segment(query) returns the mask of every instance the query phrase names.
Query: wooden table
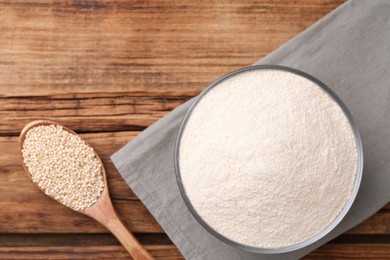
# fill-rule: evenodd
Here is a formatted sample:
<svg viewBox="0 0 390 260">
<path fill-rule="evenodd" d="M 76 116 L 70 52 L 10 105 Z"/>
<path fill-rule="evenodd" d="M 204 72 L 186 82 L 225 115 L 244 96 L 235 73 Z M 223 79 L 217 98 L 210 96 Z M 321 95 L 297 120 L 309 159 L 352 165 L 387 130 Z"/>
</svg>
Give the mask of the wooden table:
<svg viewBox="0 0 390 260">
<path fill-rule="evenodd" d="M 175 1 L 124 1 L 118 0 L 96 1 L 50 1 L 26 0 L 0 1 L 0 152 L 0 259 L 59 259 L 63 258 L 82 259 L 117 259 L 130 257 L 113 236 L 97 223 L 64 207 L 42 194 L 31 182 L 23 172 L 17 152 L 17 136 L 24 125 L 33 119 L 46 118 L 55 120 L 77 131 L 93 145 L 104 161 L 115 208 L 127 226 L 156 258 L 181 259 L 180 253 L 146 209 L 121 178 L 109 159 L 110 155 L 151 124 L 185 101 L 200 92 L 209 82 L 226 73 L 253 63 L 296 35 L 341 4 L 343 0 L 262 1 L 258 0 L 204 1 L 179 0 Z M 367 258 L 372 257 L 385 258 L 390 256 L 390 205 L 362 224 L 312 253 L 307 258 Z"/>
</svg>

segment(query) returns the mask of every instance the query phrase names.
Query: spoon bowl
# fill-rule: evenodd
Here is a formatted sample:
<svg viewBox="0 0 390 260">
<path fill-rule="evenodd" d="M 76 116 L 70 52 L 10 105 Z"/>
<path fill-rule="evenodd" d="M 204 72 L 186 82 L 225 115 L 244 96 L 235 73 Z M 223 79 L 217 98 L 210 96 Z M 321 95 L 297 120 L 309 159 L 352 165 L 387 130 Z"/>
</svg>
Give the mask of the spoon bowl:
<svg viewBox="0 0 390 260">
<path fill-rule="evenodd" d="M 113 208 L 108 189 L 106 173 L 102 162 L 99 156 L 93 148 L 95 156 L 99 160 L 101 167 L 101 171 L 103 178 L 104 188 L 98 200 L 92 205 L 82 210 L 75 210 L 96 220 L 108 229 L 121 243 L 134 259 L 153 259 L 153 258 L 134 236 L 124 225 Z M 32 179 L 32 177 L 24 161 L 22 154 L 23 144 L 26 138 L 26 135 L 30 129 L 39 126 L 51 125 L 60 126 L 66 131 L 74 135 L 78 135 L 70 129 L 55 122 L 47 120 L 38 120 L 28 123 L 23 129 L 19 137 L 19 152 L 23 167 L 28 176 Z M 85 143 L 87 145 L 92 148 L 85 140 L 80 137 Z"/>
</svg>

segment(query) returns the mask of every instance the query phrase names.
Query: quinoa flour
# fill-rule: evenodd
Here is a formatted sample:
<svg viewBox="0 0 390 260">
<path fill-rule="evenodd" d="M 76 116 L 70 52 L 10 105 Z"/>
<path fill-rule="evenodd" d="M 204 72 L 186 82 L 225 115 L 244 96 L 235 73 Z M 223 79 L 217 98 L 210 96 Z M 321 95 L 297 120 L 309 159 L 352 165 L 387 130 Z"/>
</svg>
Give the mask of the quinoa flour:
<svg viewBox="0 0 390 260">
<path fill-rule="evenodd" d="M 303 242 L 317 234 L 335 219 L 349 199 L 356 177 L 358 156 L 355 137 L 346 116 L 336 102 L 315 83 L 301 76 L 283 70 L 252 70 L 226 79 L 207 93 L 196 106 L 188 120 L 180 141 L 179 154 L 179 166 L 183 185 L 188 198 L 200 217 L 210 226 L 225 237 L 245 245 L 264 248 L 280 248 Z"/>
</svg>

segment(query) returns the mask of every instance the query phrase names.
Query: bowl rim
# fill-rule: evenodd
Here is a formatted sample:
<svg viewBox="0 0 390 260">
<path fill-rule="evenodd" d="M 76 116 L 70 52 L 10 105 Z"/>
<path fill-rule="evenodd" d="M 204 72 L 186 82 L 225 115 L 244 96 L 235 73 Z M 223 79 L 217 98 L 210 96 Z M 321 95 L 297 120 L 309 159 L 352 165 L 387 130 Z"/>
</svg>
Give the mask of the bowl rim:
<svg viewBox="0 0 390 260">
<path fill-rule="evenodd" d="M 177 182 L 181 196 L 192 215 L 198 222 L 205 229 L 216 238 L 234 247 L 243 249 L 247 251 L 255 253 L 272 254 L 285 253 L 301 249 L 318 241 L 332 231 L 341 221 L 345 216 L 351 207 L 357 195 L 360 185 L 363 173 L 363 147 L 360 135 L 354 119 L 348 108 L 338 96 L 325 84 L 316 78 L 304 72 L 297 69 L 285 66 L 267 64 L 269 65 L 255 65 L 236 70 L 225 75 L 216 80 L 209 85 L 193 100 L 182 121 L 176 139 L 174 150 L 174 168 Z M 310 80 L 315 83 L 331 97 L 340 107 L 347 119 L 354 134 L 358 156 L 357 163 L 357 171 L 353 187 L 350 196 L 342 209 L 334 219 L 327 226 L 314 236 L 304 241 L 288 246 L 277 248 L 264 248 L 245 245 L 226 237 L 211 227 L 197 212 L 193 206 L 186 193 L 181 177 L 180 172 L 179 157 L 180 141 L 188 121 L 193 111 L 205 95 L 212 89 L 224 81 L 239 74 L 254 70 L 279 70 L 292 73 Z"/>
</svg>

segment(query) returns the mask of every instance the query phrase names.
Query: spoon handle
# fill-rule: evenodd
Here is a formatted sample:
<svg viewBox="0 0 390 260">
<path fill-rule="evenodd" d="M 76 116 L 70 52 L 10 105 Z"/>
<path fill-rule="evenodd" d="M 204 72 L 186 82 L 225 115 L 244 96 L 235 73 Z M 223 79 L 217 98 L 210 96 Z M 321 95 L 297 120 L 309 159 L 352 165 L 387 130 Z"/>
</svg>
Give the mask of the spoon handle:
<svg viewBox="0 0 390 260">
<path fill-rule="evenodd" d="M 134 235 L 130 233 L 118 217 L 116 213 L 113 210 L 112 212 L 115 216 L 109 217 L 107 223 L 103 223 L 121 243 L 135 260 L 147 260 L 154 259 L 148 252 L 139 242 L 134 236 Z"/>
<path fill-rule="evenodd" d="M 135 260 L 147 260 L 154 259 L 148 252 L 131 233 L 127 229 L 121 221 L 118 216 L 112 205 L 111 201 L 108 195 L 108 190 L 106 189 L 103 193 L 101 197 L 98 202 L 91 207 L 84 210 L 83 213 L 93 218 L 103 225 L 116 237 Z"/>
</svg>

